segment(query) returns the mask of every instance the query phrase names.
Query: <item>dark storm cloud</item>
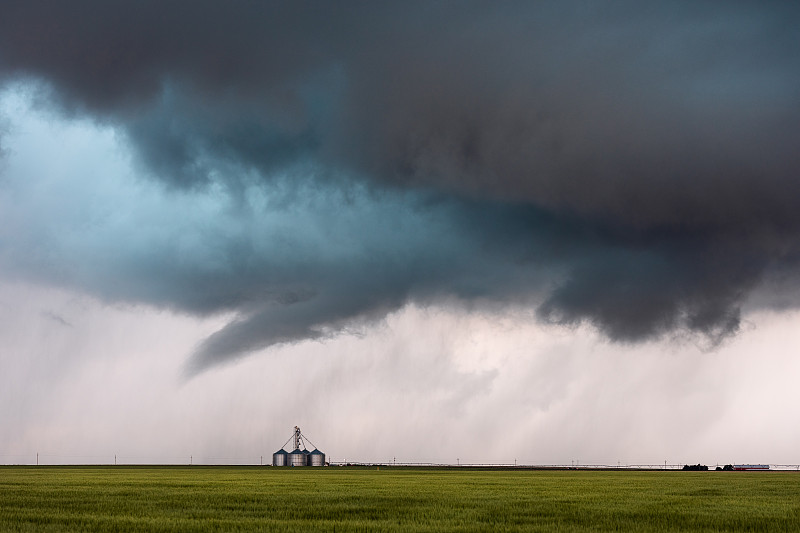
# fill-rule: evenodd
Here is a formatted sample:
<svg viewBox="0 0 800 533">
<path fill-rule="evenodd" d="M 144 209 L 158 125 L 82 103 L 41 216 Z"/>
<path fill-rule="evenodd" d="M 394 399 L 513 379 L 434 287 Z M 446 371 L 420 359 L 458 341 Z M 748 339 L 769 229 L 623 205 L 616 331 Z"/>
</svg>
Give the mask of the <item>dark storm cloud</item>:
<svg viewBox="0 0 800 533">
<path fill-rule="evenodd" d="M 201 345 L 195 359 L 199 367 L 275 343 L 327 337 L 355 322 L 372 320 L 411 301 L 511 302 L 537 306 L 539 319 L 562 324 L 592 323 L 615 340 L 636 341 L 682 329 L 706 334 L 713 343 L 738 329 L 742 304 L 772 271 L 794 272 L 800 228 L 800 30 L 800 9 L 787 3 L 691 2 L 654 6 L 635 2 L 484 3 L 176 2 L 10 2 L 5 2 L 0 23 L 0 76 L 7 80 L 28 79 L 46 83 L 46 98 L 68 116 L 87 115 L 124 130 L 146 171 L 178 193 L 220 186 L 232 198 L 258 186 L 281 191 L 284 209 L 324 214 L 293 222 L 330 232 L 324 243 L 302 228 L 286 247 L 257 251 L 259 235 L 221 237 L 213 242 L 217 270 L 204 261 L 176 266 L 169 248 L 118 270 L 135 282 L 109 285 L 98 291 L 115 298 L 139 300 L 200 313 L 234 311 L 239 317 Z M 326 210 L 324 196 L 337 197 Z"/>
</svg>

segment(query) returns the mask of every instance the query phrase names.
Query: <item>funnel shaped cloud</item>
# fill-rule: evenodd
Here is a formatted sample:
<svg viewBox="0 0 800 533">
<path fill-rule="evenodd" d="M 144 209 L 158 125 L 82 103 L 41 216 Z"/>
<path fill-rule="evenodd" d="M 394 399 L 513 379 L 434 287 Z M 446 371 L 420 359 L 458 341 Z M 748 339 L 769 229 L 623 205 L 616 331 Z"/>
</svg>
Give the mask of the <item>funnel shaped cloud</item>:
<svg viewBox="0 0 800 533">
<path fill-rule="evenodd" d="M 21 263 L 39 261 L 21 246 L 6 268 L 49 282 L 75 285 L 111 300 L 146 303 L 196 314 L 231 313 L 231 322 L 199 345 L 190 365 L 192 372 L 279 343 L 324 338 L 376 320 L 410 302 L 531 306 L 540 320 L 569 325 L 590 322 L 615 341 L 637 341 L 685 331 L 704 334 L 712 344 L 739 330 L 743 305 L 769 281 L 794 286 L 800 227 L 800 55 L 800 9 L 787 3 L 677 3 L 654 7 L 635 2 L 485 3 L 380 3 L 128 2 L 5 2 L 0 28 L 0 78 L 10 87 L 35 84 L 38 103 L 74 120 L 86 118 L 114 130 L 163 199 L 150 205 L 166 223 L 155 233 L 135 224 L 104 227 L 119 239 L 135 234 L 142 247 L 106 257 L 119 243 L 94 239 L 97 226 L 68 242 L 54 221 L 47 232 L 61 267 L 22 268 Z M 172 200 L 192 215 L 180 221 L 168 214 Z M 101 258 L 89 264 L 76 251 L 91 246 Z M 130 207 L 133 221 L 145 218 L 143 203 Z M 9 236 L 7 248 L 25 240 L 25 232 Z"/>
</svg>

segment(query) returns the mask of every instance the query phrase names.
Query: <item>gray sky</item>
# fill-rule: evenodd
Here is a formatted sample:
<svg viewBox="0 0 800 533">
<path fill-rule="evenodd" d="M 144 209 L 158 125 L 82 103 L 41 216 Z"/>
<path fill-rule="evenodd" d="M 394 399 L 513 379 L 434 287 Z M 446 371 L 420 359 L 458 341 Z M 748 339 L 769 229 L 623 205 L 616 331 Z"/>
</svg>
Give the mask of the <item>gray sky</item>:
<svg viewBox="0 0 800 533">
<path fill-rule="evenodd" d="M 797 395 L 791 385 L 798 288 L 800 92 L 800 12 L 781 3 L 676 3 L 660 8 L 629 2 L 374 4 L 198 2 L 189 3 L 9 2 L 0 23 L 0 326 L 2 377 L 0 452 L 7 463 L 37 452 L 54 457 L 242 458 L 271 454 L 297 423 L 332 459 L 556 463 L 581 462 L 800 462 L 794 455 Z"/>
</svg>

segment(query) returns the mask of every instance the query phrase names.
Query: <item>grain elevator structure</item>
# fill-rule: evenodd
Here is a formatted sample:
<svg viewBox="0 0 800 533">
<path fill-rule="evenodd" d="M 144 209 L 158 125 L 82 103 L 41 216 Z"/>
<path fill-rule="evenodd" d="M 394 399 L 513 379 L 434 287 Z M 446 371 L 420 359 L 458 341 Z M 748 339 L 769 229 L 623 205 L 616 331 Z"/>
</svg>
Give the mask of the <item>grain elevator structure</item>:
<svg viewBox="0 0 800 533">
<path fill-rule="evenodd" d="M 299 427 L 295 426 L 292 435 L 283 446 L 282 448 L 273 454 L 273 466 L 326 466 L 326 455 L 311 443 L 309 439 L 303 435 Z M 291 452 L 288 452 L 284 449 L 289 442 L 293 443 Z M 313 451 L 307 451 L 306 442 L 314 447 Z"/>
</svg>

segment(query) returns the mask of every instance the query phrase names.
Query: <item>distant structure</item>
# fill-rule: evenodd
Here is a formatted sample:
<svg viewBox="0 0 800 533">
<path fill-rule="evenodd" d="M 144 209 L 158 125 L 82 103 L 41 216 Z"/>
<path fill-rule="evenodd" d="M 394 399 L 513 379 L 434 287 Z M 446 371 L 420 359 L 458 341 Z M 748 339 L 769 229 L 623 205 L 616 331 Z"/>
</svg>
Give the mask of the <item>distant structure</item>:
<svg viewBox="0 0 800 533">
<path fill-rule="evenodd" d="M 738 471 L 764 471 L 770 469 L 769 465 L 745 464 L 739 465 L 733 465 L 733 470 Z"/>
<path fill-rule="evenodd" d="M 302 434 L 299 427 L 295 426 L 292 435 L 283 446 L 282 448 L 273 454 L 272 466 L 326 466 L 325 454 L 318 449 L 311 443 L 309 439 Z M 284 449 L 290 441 L 293 441 L 292 451 L 288 452 Z M 314 447 L 314 451 L 308 451 L 305 443 L 306 441 Z"/>
</svg>

